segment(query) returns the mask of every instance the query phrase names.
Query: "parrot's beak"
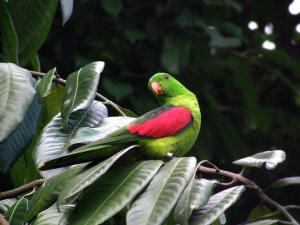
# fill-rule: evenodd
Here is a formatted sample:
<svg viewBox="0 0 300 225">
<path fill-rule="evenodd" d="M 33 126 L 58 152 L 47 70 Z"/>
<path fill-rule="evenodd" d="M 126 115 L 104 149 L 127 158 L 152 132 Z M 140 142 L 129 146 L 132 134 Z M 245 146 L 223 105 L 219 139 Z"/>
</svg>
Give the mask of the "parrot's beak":
<svg viewBox="0 0 300 225">
<path fill-rule="evenodd" d="M 163 95 L 164 93 L 163 89 L 162 88 L 159 84 L 158 82 L 154 81 L 151 83 L 151 88 L 154 93 L 159 96 L 159 95 Z"/>
</svg>

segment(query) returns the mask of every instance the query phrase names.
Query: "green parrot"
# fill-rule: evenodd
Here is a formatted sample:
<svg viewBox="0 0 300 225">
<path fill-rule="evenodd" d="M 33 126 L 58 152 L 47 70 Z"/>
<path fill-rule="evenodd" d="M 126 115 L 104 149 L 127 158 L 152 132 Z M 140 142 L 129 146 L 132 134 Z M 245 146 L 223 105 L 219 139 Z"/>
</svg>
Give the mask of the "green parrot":
<svg viewBox="0 0 300 225">
<path fill-rule="evenodd" d="M 181 156 L 185 154 L 193 145 L 197 137 L 200 130 L 201 120 L 201 113 L 196 96 L 172 76 L 165 73 L 157 73 L 150 78 L 148 86 L 159 102 L 161 106 L 135 119 L 127 125 L 115 131 L 109 135 L 97 141 L 78 148 L 68 154 L 46 162 L 38 168 L 44 170 L 90 161 L 109 156 L 131 145 L 137 145 L 141 148 L 141 152 L 150 158 L 162 158 L 170 155 Z"/>
</svg>

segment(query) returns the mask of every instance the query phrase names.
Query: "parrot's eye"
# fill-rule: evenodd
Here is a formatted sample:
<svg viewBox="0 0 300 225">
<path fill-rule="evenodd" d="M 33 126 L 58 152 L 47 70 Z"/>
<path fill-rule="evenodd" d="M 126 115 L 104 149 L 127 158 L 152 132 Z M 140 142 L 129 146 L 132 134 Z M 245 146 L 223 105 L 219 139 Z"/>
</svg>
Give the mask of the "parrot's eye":
<svg viewBox="0 0 300 225">
<path fill-rule="evenodd" d="M 166 74 L 164 77 L 165 80 L 168 80 L 169 78 L 168 74 L 167 76 Z"/>
</svg>

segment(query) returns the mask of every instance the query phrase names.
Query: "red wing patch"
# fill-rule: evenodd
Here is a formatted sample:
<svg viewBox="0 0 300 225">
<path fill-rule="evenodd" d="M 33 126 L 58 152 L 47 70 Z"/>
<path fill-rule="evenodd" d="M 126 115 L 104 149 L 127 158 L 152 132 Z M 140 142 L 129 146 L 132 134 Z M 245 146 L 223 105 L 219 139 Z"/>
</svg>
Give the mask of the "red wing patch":
<svg viewBox="0 0 300 225">
<path fill-rule="evenodd" d="M 141 136 L 156 138 L 161 138 L 174 135 L 175 134 L 182 129 L 188 124 L 189 124 L 192 118 L 191 112 L 187 109 L 183 107 L 174 107 L 169 110 L 164 112 L 160 114 L 154 118 L 148 120 L 140 124 L 134 124 L 130 125 L 127 129 L 131 134 L 137 134 Z"/>
</svg>

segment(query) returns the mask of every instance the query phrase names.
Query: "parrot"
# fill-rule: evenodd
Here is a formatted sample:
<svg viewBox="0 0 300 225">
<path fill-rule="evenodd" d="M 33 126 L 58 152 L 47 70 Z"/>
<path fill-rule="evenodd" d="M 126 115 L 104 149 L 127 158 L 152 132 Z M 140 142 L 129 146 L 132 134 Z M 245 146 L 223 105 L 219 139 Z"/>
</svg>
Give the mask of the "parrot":
<svg viewBox="0 0 300 225">
<path fill-rule="evenodd" d="M 131 145 L 137 145 L 146 156 L 150 158 L 160 158 L 168 156 L 179 157 L 183 155 L 191 149 L 197 138 L 201 127 L 201 113 L 197 98 L 193 93 L 171 75 L 163 72 L 155 74 L 149 79 L 148 86 L 158 101 L 161 106 L 150 111 L 141 116 L 136 118 L 131 122 L 99 140 L 89 144 L 80 147 L 67 154 L 43 163 L 39 168 L 41 170 L 46 170 L 95 160 L 102 157 L 107 157 Z"/>
</svg>

